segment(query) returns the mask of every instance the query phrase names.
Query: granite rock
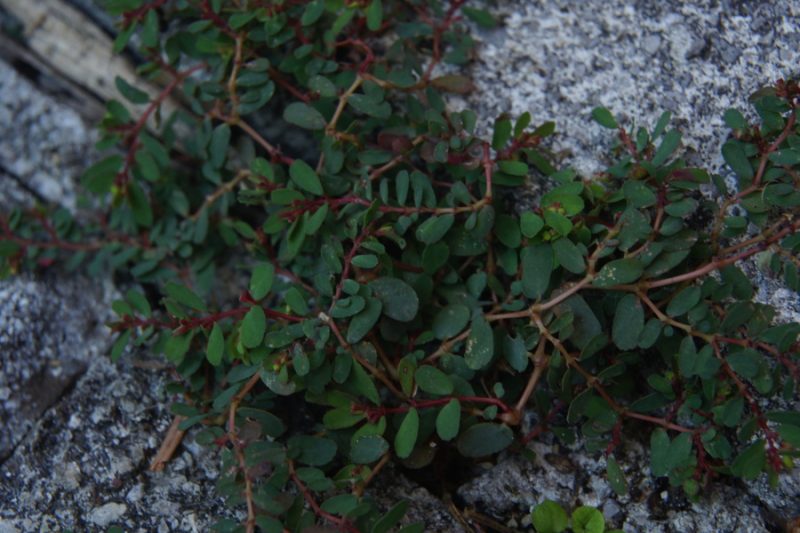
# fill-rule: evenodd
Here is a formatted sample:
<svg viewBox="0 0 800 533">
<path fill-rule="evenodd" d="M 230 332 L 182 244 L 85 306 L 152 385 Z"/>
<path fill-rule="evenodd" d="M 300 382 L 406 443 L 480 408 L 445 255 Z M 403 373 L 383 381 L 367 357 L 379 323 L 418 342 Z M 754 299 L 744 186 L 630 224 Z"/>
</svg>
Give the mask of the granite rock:
<svg viewBox="0 0 800 533">
<path fill-rule="evenodd" d="M 503 22 L 496 30 L 475 30 L 480 46 L 472 74 L 476 89 L 462 105 L 472 107 L 483 121 L 483 131 L 489 131 L 493 118 L 504 112 L 516 117 L 528 110 L 536 123 L 554 119 L 557 127 L 556 150 L 568 154 L 566 161 L 587 177 L 603 169 L 605 149 L 611 139 L 607 131 L 591 121 L 590 112 L 596 106 L 606 106 L 626 122 L 652 127 L 663 110 L 671 111 L 691 160 L 717 171 L 724 166 L 718 152 L 728 133 L 721 118 L 725 109 L 732 107 L 748 110 L 747 97 L 763 85 L 800 74 L 800 2 L 744 2 L 732 0 L 695 0 L 688 2 L 638 1 L 507 0 L 486 5 Z"/>
<path fill-rule="evenodd" d="M 14 132 L 0 135 L 0 181 L 4 194 L 0 195 L 0 209 L 7 209 L 12 206 L 29 205 L 36 200 L 65 207 L 75 210 L 77 202 L 76 186 L 78 178 L 96 157 L 92 147 L 97 138 L 97 132 L 83 121 L 78 113 L 63 105 L 53 96 L 44 93 L 5 62 L 0 61 L 0 123 L 13 126 Z"/>
<path fill-rule="evenodd" d="M 92 361 L 104 355 L 109 336 L 104 320 L 110 317 L 110 294 L 114 292 L 109 281 L 94 281 L 87 278 L 60 279 L 52 274 L 39 279 L 25 276 L 0 282 L 0 352 L 3 362 L 0 378 L 0 422 L 5 430 L 0 433 L 0 461 L 6 458 L 18 443 L 47 409 L 61 400 Z"/>
<path fill-rule="evenodd" d="M 114 524 L 129 532 L 207 531 L 218 518 L 236 515 L 215 492 L 219 460 L 216 450 L 198 445 L 190 432 L 163 472 L 150 472 L 148 467 L 170 424 L 169 404 L 173 399 L 163 394 L 165 371 L 158 365 L 124 363 L 116 366 L 103 355 L 94 360 L 72 390 L 46 413 L 0 468 L 0 532 L 55 531 L 104 531 Z"/>
<path fill-rule="evenodd" d="M 216 516 L 240 517 L 213 493 L 219 460 L 215 450 L 200 447 L 190 433 L 162 474 L 146 469 L 170 422 L 169 399 L 163 392 L 164 376 L 153 365 L 111 364 L 105 357 L 110 339 L 102 326 L 113 290 L 110 282 L 50 275 L 43 278 L 21 278 L 0 284 L 0 352 L 4 362 L 0 378 L 0 416 L 7 431 L 0 433 L 0 533 L 61 530 L 102 531 L 115 524 L 129 531 L 207 531 Z M 692 2 L 546 1 L 505 0 L 490 6 L 505 22 L 500 28 L 476 33 L 481 45 L 472 73 L 477 89 L 469 98 L 453 104 L 477 109 L 485 133 L 497 114 L 531 112 L 535 121 L 556 120 L 560 133 L 554 145 L 585 176 L 601 170 L 609 135 L 589 119 L 591 108 L 603 104 L 626 119 L 651 125 L 665 108 L 673 111 L 691 161 L 716 170 L 725 170 L 717 154 L 726 134 L 720 116 L 730 106 L 745 109 L 749 93 L 778 78 L 796 75 L 800 57 L 800 2 L 757 2 L 697 0 Z M 530 444 L 537 457 L 506 456 L 459 489 L 455 498 L 514 529 L 530 529 L 529 507 L 548 497 L 571 507 L 579 503 L 601 507 L 609 522 L 631 531 L 777 531 L 784 519 L 800 515 L 798 472 L 783 477 L 777 490 L 760 480 L 748 485 L 712 485 L 696 505 L 648 474 L 647 451 L 632 441 L 618 455 L 632 491 L 619 497 L 606 484 L 604 458 L 546 440 Z M 0 61 L 0 121 L 15 125 L 15 135 L 0 135 L 0 209 L 41 201 L 76 207 L 76 178 L 94 157 L 91 146 L 96 135 L 73 113 Z M 401 498 L 413 502 L 408 518 L 425 520 L 427 531 L 462 531 L 445 503 L 395 470 L 386 470 L 368 493 L 386 507 Z M 787 320 L 797 318 L 800 300 L 769 278 L 757 276 L 760 300 L 778 303 Z M 306 138 L 283 140 L 291 152 L 304 153 Z M 33 383 L 47 390 L 36 394 Z M 264 134 L 281 136 L 279 128 Z"/>
<path fill-rule="evenodd" d="M 458 495 L 464 502 L 497 519 L 523 524 L 528 523 L 531 508 L 545 500 L 554 500 L 569 510 L 581 505 L 596 507 L 602 511 L 609 526 L 621 528 L 627 533 L 740 532 L 766 533 L 783 530 L 790 518 L 800 514 L 800 501 L 798 489 L 800 474 L 797 470 L 781 477 L 777 488 L 770 488 L 764 480 L 746 486 L 722 481 L 711 484 L 702 491 L 698 503 L 689 502 L 680 488 L 671 488 L 665 478 L 654 479 L 649 473 L 648 451 L 631 436 L 614 454 L 626 477 L 629 492 L 621 496 L 613 491 L 606 478 L 606 460 L 602 453 L 588 453 L 578 444 L 568 448 L 560 445 L 548 438 L 528 445 L 534 459 L 528 459 L 520 454 L 509 455 L 458 490 Z"/>
</svg>

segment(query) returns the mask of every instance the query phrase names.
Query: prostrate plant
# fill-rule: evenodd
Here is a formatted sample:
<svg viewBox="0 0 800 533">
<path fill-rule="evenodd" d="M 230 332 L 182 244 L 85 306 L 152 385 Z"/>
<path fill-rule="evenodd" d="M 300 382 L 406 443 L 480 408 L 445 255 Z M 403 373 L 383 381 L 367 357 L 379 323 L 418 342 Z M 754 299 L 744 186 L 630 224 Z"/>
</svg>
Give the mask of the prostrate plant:
<svg viewBox="0 0 800 533">
<path fill-rule="evenodd" d="M 573 533 L 623 533 L 621 529 L 606 530 L 604 515 L 597 509 L 586 506 L 581 506 L 575 509 L 569 517 L 561 505 L 551 500 L 545 500 L 534 508 L 531 514 L 533 526 L 536 533 L 561 533 L 567 530 L 568 525 Z"/>
<path fill-rule="evenodd" d="M 136 34 L 145 63 L 139 72 L 165 84 L 154 98 L 119 79 L 118 89 L 131 104 L 145 106 L 137 118 L 119 102 L 109 102 L 101 148 L 122 147 L 87 171 L 83 183 L 103 208 L 97 222 L 77 223 L 67 211 L 16 211 L 2 218 L 0 249 L 4 274 L 67 257 L 70 269 L 91 258 L 89 272 L 112 268 L 148 288 L 115 303 L 117 340 L 111 356 L 118 359 L 129 343 L 162 351 L 181 377 L 168 388 L 186 399 L 173 407 L 183 429 L 203 424 L 197 440 L 220 447 L 224 469 L 219 490 L 248 511 L 244 525 L 223 519 L 219 531 L 300 531 L 320 523 L 345 531 L 387 532 L 401 520 L 408 501 L 381 514 L 365 489 L 388 461 L 421 469 L 454 448 L 465 457 L 485 457 L 510 447 L 517 451 L 547 430 L 569 443 L 578 429 L 589 451 L 606 452 L 612 488 L 625 493 L 625 478 L 613 455 L 627 428 L 650 435 L 652 472 L 692 495 L 718 474 L 751 479 L 790 467 L 800 445 L 800 414 L 773 407 L 797 401 L 799 324 L 773 324 L 774 309 L 752 301 L 753 287 L 740 262 L 757 257 L 797 290 L 800 241 L 800 138 L 796 121 L 799 86 L 783 81 L 753 97 L 760 124 L 751 124 L 735 109 L 724 115 L 733 132 L 722 153 L 738 180 L 737 189 L 676 157 L 681 138 L 665 113 L 652 130 L 620 127 L 608 109 L 594 109 L 594 119 L 617 133 L 613 167 L 590 180 L 555 167 L 539 144 L 554 131 L 552 122 L 531 129 L 531 116 L 497 119 L 491 143 L 475 136 L 476 114 L 448 111 L 442 93 L 468 91 L 472 84 L 460 74 L 437 75 L 439 63 L 465 64 L 474 50 L 461 21 L 462 13 L 480 25 L 493 25 L 490 15 L 455 1 L 311 1 L 107 0 L 109 9 L 122 17 L 118 51 Z M 269 103 L 281 109 L 286 128 L 304 132 L 315 147 L 310 153 L 287 153 L 263 136 Z M 250 275 L 237 303 L 219 300 L 218 267 L 234 265 Z M 517 214 L 506 207 L 531 178 L 549 186 L 536 206 Z M 172 97 L 184 104 L 175 114 L 160 118 L 161 105 Z M 524 415 L 532 409 L 540 422 L 527 433 L 519 432 Z"/>
</svg>

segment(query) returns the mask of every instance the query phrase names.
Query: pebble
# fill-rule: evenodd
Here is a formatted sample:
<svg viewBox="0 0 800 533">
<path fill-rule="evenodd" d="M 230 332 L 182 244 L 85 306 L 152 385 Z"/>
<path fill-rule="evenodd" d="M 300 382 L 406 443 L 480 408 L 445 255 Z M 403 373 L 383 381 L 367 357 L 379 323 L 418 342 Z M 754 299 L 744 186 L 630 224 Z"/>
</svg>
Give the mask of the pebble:
<svg viewBox="0 0 800 533">
<path fill-rule="evenodd" d="M 127 510 L 127 506 L 124 504 L 114 502 L 110 502 L 94 509 L 89 513 L 89 520 L 93 523 L 102 527 L 107 527 L 117 521 L 124 515 Z"/>
</svg>

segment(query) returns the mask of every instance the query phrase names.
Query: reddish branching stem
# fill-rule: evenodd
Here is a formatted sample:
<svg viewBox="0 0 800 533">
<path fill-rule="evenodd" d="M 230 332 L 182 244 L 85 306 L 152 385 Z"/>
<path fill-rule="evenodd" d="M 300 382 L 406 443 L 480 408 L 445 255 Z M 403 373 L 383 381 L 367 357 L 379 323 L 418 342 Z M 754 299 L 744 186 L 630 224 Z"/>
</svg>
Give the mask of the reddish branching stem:
<svg viewBox="0 0 800 533">
<path fill-rule="evenodd" d="M 159 329 L 174 329 L 173 335 L 181 335 L 195 329 L 210 328 L 216 323 L 229 318 L 241 319 L 253 306 L 242 306 L 236 308 L 199 317 L 183 318 L 159 319 L 153 318 L 145 319 L 128 315 L 123 315 L 121 321 L 112 326 L 113 330 L 118 331 L 135 328 L 142 328 L 153 327 Z M 262 307 L 266 317 L 270 319 L 296 323 L 303 322 L 303 318 Z M 242 301 L 248 301 L 255 304 L 253 300 L 243 295 Z"/>
<path fill-rule="evenodd" d="M 289 474 L 292 480 L 312 510 L 317 516 L 326 520 L 336 525 L 339 530 L 351 533 L 360 533 L 358 529 L 346 519 L 334 515 L 323 510 L 311 492 L 298 476 L 295 468 L 294 461 L 288 460 L 288 466 Z"/>
<path fill-rule="evenodd" d="M 407 404 L 394 407 L 361 405 L 355 404 L 351 407 L 353 412 L 363 412 L 370 423 L 374 423 L 384 416 L 391 414 L 399 414 L 406 413 L 412 408 L 419 409 L 423 409 L 445 405 L 454 399 L 460 402 L 495 406 L 504 413 L 512 412 L 512 408 L 499 399 L 490 397 L 468 396 L 448 396 L 448 397 L 426 400 L 420 400 L 410 399 L 406 400 Z"/>
<path fill-rule="evenodd" d="M 177 73 L 172 80 L 148 105 L 137 121 L 127 130 L 124 141 L 128 148 L 123 167 L 116 176 L 115 183 L 119 188 L 122 194 L 126 193 L 127 184 L 129 179 L 130 172 L 135 162 L 136 155 L 141 145 L 138 137 L 142 130 L 146 125 L 151 116 L 172 94 L 180 84 L 195 72 L 205 67 L 203 64 L 197 64 L 184 71 Z"/>
</svg>

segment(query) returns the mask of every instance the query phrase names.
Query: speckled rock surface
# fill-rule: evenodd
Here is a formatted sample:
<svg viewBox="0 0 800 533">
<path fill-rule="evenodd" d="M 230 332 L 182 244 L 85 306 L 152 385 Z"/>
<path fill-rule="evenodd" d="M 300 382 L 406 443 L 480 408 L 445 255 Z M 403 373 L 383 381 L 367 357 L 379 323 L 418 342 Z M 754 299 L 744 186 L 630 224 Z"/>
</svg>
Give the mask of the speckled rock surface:
<svg viewBox="0 0 800 533">
<path fill-rule="evenodd" d="M 0 375 L 0 423 L 3 427 L 0 437 L 0 461 L 6 458 L 48 407 L 60 401 L 64 393 L 72 387 L 91 361 L 104 356 L 109 336 L 103 322 L 108 313 L 112 289 L 108 283 L 94 282 L 86 278 L 60 279 L 50 275 L 43 279 L 20 277 L 0 282 L 0 353 L 2 357 L 2 371 Z"/>
<path fill-rule="evenodd" d="M 0 208 L 6 209 L 14 205 L 29 205 L 33 199 L 59 204 L 74 210 L 76 203 L 75 184 L 83 171 L 95 158 L 92 146 L 97 137 L 96 132 L 84 123 L 78 114 L 52 97 L 44 94 L 7 64 L 0 60 L 0 124 L 13 127 L 13 132 L 7 129 L 0 137 L 0 185 L 4 188 L 0 198 Z"/>
<path fill-rule="evenodd" d="M 213 518 L 230 512 L 213 493 L 218 457 L 187 438 L 162 474 L 149 473 L 146 468 L 169 424 L 168 402 L 161 391 L 162 377 L 157 371 L 109 363 L 104 357 L 109 341 L 101 326 L 111 289 L 106 282 L 61 278 L 24 278 L 0 284 L 0 423 L 0 533 L 36 531 L 105 531 L 114 524 L 131 531 L 208 531 Z M 529 0 L 506 0 L 492 5 L 505 26 L 476 34 L 482 44 L 472 74 L 477 88 L 468 101 L 454 102 L 477 110 L 485 132 L 497 114 L 531 112 L 535 122 L 556 119 L 559 133 L 554 148 L 569 154 L 566 160 L 587 176 L 601 169 L 608 134 L 588 119 L 592 107 L 604 105 L 626 118 L 652 124 L 664 108 L 672 111 L 693 161 L 720 170 L 719 147 L 726 136 L 720 115 L 729 106 L 746 109 L 747 96 L 760 85 L 800 70 L 800 2 L 696 1 L 692 2 Z M 617 497 L 605 481 L 605 459 L 543 441 L 533 444 L 536 460 L 508 456 L 457 491 L 458 500 L 504 522 L 512 530 L 530 530 L 529 507 L 545 498 L 599 506 L 611 523 L 630 532 L 779 531 L 783 520 L 800 514 L 800 479 L 796 472 L 773 491 L 762 479 L 749 487 L 714 485 L 698 504 L 691 504 L 677 492 L 650 478 L 645 450 L 630 444 L 619 458 L 632 490 L 629 496 Z M 95 136 L 76 114 L 42 93 L 0 61 L 0 122 L 14 125 L 14 135 L 0 135 L 0 210 L 43 200 L 75 207 L 75 179 L 94 157 L 90 147 Z M 409 519 L 427 521 L 426 531 L 463 531 L 442 501 L 392 470 L 381 475 L 369 494 L 387 505 L 401 497 L 412 501 Z M 787 319 L 800 316 L 800 298 L 760 276 L 758 298 L 778 304 Z M 52 395 L 23 400 L 27 385 L 40 375 Z"/>
<path fill-rule="evenodd" d="M 688 2 L 597 0 L 578 2 L 567 0 L 507 0 L 488 4 L 504 23 L 498 29 L 476 32 L 481 45 L 472 73 L 476 88 L 467 102 L 487 124 L 504 111 L 516 117 L 526 111 L 532 114 L 534 123 L 555 120 L 559 135 L 555 148 L 573 153 L 568 162 L 587 176 L 601 169 L 608 133 L 590 120 L 591 109 L 601 104 L 619 115 L 651 128 L 664 109 L 672 112 L 689 152 L 698 152 L 697 161 L 715 168 L 720 168 L 719 149 L 727 134 L 722 121 L 723 111 L 731 106 L 746 109 L 748 96 L 761 86 L 800 73 L 800 4 L 797 0 L 753 2 L 733 0 L 695 0 Z"/>
<path fill-rule="evenodd" d="M 549 440 L 529 444 L 536 457 L 531 461 L 520 455 L 510 455 L 459 489 L 458 494 L 468 504 L 491 516 L 522 526 L 530 523 L 529 514 L 532 507 L 546 499 L 557 501 L 569 510 L 583 504 L 601 509 L 609 526 L 622 528 L 626 533 L 741 532 L 765 533 L 785 530 L 788 519 L 800 513 L 799 471 L 782 477 L 777 488 L 770 488 L 764 480 L 747 486 L 716 483 L 704 490 L 698 503 L 689 502 L 680 489 L 671 488 L 665 479 L 653 479 L 649 474 L 649 461 L 646 450 L 633 439 L 628 438 L 624 447 L 616 452 L 617 461 L 625 473 L 629 492 L 621 497 L 613 491 L 606 478 L 606 460 L 603 454 L 588 454 L 578 445 L 568 449 Z"/>
<path fill-rule="evenodd" d="M 71 392 L 46 414 L 0 469 L 0 532 L 59 531 L 70 529 L 77 531 L 104 531 L 111 525 L 121 526 L 128 532 L 208 531 L 215 519 L 232 513 L 215 493 L 218 459 L 214 450 L 196 445 L 190 435 L 163 472 L 153 473 L 147 469 L 170 423 L 169 400 L 161 392 L 165 370 L 149 370 L 128 365 L 116 366 L 102 356 L 93 363 Z"/>
</svg>

